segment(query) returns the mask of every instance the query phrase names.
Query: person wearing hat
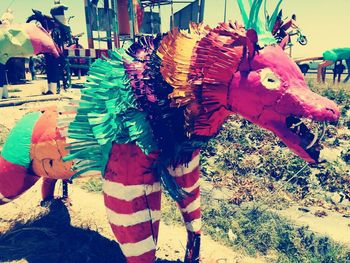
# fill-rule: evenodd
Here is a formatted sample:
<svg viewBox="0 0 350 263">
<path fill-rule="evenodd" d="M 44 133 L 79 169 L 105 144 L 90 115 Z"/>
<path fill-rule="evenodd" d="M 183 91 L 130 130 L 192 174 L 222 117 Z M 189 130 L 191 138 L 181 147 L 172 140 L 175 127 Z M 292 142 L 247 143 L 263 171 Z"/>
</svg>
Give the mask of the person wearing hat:
<svg viewBox="0 0 350 263">
<path fill-rule="evenodd" d="M 71 34 L 71 30 L 68 24 L 67 25 L 67 20 L 65 16 L 65 11 L 69 9 L 68 8 L 66 5 L 61 4 L 60 0 L 55 0 L 54 2 L 54 6 L 51 8 L 50 13 L 51 15 L 58 24 L 59 24 L 62 36 L 63 36 L 64 42 L 68 41 L 68 45 L 72 44 Z"/>
</svg>

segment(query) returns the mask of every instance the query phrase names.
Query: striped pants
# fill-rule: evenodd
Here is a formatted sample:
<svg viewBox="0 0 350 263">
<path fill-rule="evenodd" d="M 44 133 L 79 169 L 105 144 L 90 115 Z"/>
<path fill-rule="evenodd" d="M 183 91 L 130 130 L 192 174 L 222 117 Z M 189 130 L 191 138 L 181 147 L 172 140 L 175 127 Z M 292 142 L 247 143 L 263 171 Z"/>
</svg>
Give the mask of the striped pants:
<svg viewBox="0 0 350 263">
<path fill-rule="evenodd" d="M 109 161 L 106 168 L 103 189 L 106 209 L 109 222 L 117 240 L 125 256 L 128 263 L 151 263 L 155 261 L 155 257 L 160 218 L 161 194 L 160 182 L 155 174 L 153 174 L 152 167 L 157 157 L 156 153 L 148 156 L 142 153 L 139 147 L 134 144 L 124 144 L 122 145 L 114 144 L 111 152 Z M 200 234 L 201 226 L 201 216 L 199 196 L 199 153 L 196 153 L 193 159 L 188 166 L 180 166 L 175 169 L 169 169 L 169 171 L 175 178 L 178 184 L 192 194 L 178 203 L 184 219 L 189 236 L 196 234 Z"/>
</svg>

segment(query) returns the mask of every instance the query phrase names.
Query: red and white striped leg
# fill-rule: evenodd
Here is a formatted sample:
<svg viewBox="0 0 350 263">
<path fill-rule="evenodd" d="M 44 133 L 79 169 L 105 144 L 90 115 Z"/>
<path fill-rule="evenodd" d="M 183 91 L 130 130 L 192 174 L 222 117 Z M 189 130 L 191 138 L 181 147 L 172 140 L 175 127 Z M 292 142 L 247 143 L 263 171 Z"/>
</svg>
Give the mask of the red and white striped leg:
<svg viewBox="0 0 350 263">
<path fill-rule="evenodd" d="M 107 212 L 107 216 L 115 236 L 128 263 L 151 263 L 155 261 L 155 257 L 158 234 L 160 215 L 160 208 L 161 194 L 160 183 L 152 172 L 152 166 L 156 156 L 147 156 L 143 154 L 139 147 L 133 144 L 128 144 L 122 145 L 114 144 L 110 156 L 105 173 L 105 178 L 103 188 L 105 204 Z"/>
<path fill-rule="evenodd" d="M 190 195 L 177 203 L 181 211 L 186 227 L 188 233 L 188 237 L 186 251 L 185 262 L 199 262 L 200 243 L 201 225 L 200 191 L 199 180 L 200 175 L 199 158 L 199 150 L 193 154 L 192 160 L 191 160 L 188 165 L 178 165 L 175 169 L 169 168 L 169 172 L 175 179 L 178 185 L 182 187 L 186 192 L 190 193 Z"/>
</svg>

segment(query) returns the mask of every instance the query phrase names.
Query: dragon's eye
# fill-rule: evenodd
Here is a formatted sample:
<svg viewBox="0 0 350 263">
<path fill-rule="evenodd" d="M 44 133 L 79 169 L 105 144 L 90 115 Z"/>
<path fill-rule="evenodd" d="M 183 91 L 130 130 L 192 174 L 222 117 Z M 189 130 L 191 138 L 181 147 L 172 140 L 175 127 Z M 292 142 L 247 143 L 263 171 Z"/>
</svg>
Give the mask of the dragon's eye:
<svg viewBox="0 0 350 263">
<path fill-rule="evenodd" d="M 268 68 L 263 68 L 265 69 L 260 70 L 259 74 L 260 76 L 261 84 L 266 88 L 270 90 L 272 90 L 279 89 L 281 82 L 279 78 L 277 76 L 272 70 Z"/>
</svg>

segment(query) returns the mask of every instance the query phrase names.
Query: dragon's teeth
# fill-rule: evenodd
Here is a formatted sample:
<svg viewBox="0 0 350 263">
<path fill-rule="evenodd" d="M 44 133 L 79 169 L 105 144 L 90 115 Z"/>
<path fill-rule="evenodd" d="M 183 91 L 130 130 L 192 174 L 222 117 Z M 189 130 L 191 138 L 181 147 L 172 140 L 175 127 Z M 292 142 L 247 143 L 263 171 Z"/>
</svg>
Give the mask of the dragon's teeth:
<svg viewBox="0 0 350 263">
<path fill-rule="evenodd" d="M 307 150 L 313 146 L 315 146 L 313 145 L 317 142 L 318 138 L 318 128 L 316 128 L 315 131 L 314 137 L 312 141 L 306 148 L 306 150 Z"/>
</svg>

